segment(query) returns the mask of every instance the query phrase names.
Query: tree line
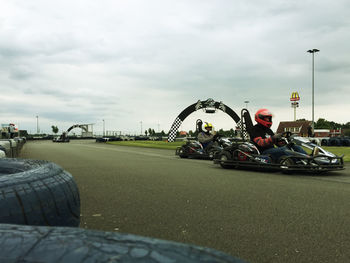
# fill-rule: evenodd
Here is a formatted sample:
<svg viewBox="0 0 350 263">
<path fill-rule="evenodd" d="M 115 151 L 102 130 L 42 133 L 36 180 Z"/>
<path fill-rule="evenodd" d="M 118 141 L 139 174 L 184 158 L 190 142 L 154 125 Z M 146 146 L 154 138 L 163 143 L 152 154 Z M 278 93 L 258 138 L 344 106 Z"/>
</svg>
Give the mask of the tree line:
<svg viewBox="0 0 350 263">
<path fill-rule="evenodd" d="M 319 118 L 315 124 L 315 128 L 318 129 L 350 129 L 350 122 L 348 122 L 344 124 L 337 123 L 332 121 L 329 121 L 323 118 Z"/>
</svg>

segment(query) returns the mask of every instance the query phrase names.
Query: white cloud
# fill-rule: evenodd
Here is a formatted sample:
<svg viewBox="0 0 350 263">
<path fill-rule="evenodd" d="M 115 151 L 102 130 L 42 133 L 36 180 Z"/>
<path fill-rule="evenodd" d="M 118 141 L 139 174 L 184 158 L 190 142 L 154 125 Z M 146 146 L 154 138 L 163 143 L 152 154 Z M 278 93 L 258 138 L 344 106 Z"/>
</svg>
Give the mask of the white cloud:
<svg viewBox="0 0 350 263">
<path fill-rule="evenodd" d="M 200 99 L 212 98 L 225 103 L 239 113 L 246 99 L 250 101 L 249 107 L 253 112 L 260 107 L 266 107 L 276 112 L 276 120 L 293 119 L 289 96 L 294 91 L 298 91 L 302 98 L 299 113 L 301 118 L 311 119 L 311 55 L 305 51 L 311 48 L 321 49 L 315 56 L 315 116 L 343 123 L 349 121 L 349 53 L 349 3 L 344 0 L 334 2 L 324 1 L 296 1 L 290 2 L 274 0 L 266 1 L 175 1 L 152 0 L 147 2 L 138 0 L 124 1 L 32 1 L 28 2 L 4 0 L 0 17 L 0 75 L 1 123 L 20 119 L 22 128 L 35 131 L 36 115 L 42 116 L 41 121 L 43 130 L 50 131 L 50 126 L 58 124 L 68 127 L 75 122 L 87 122 L 96 123 L 95 131 L 102 130 L 102 119 L 106 120 L 109 130 L 139 131 L 141 120 L 144 127 L 158 129 L 158 124 L 167 132 L 174 118 L 186 107 Z M 219 128 L 231 127 L 227 118 L 218 114 L 204 117 L 211 120 Z M 182 124 L 187 129 L 193 129 L 197 112 Z M 21 105 L 15 108 L 11 104 Z"/>
</svg>

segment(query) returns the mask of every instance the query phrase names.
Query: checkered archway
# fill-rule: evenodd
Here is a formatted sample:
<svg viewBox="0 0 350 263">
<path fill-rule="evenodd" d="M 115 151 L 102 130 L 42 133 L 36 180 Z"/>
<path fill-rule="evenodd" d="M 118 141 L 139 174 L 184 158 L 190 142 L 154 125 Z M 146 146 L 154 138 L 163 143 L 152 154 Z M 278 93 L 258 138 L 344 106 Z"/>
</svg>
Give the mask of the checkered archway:
<svg viewBox="0 0 350 263">
<path fill-rule="evenodd" d="M 173 123 L 169 132 L 168 138 L 168 142 L 172 142 L 176 139 L 176 134 L 180 126 L 187 116 L 196 111 L 199 109 L 203 109 L 207 113 L 214 113 L 218 109 L 226 113 L 238 124 L 240 120 L 240 117 L 230 108 L 222 102 L 217 102 L 212 99 L 208 99 L 204 101 L 199 101 L 189 106 L 185 109 L 178 115 Z"/>
</svg>

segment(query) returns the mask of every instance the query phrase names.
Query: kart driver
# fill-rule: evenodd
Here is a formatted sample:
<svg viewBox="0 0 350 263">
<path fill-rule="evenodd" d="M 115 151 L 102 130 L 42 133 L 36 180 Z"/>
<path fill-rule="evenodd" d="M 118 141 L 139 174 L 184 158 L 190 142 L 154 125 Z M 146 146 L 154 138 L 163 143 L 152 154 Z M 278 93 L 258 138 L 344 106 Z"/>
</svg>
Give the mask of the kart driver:
<svg viewBox="0 0 350 263">
<path fill-rule="evenodd" d="M 252 129 L 250 133 L 251 138 L 253 142 L 257 147 L 261 154 L 267 154 L 271 155 L 273 162 L 278 162 L 281 157 L 285 155 L 291 155 L 286 146 L 282 146 L 279 144 L 281 138 L 281 134 L 274 134 L 270 128 L 272 125 L 272 114 L 269 110 L 265 109 L 259 109 L 255 115 L 255 120 L 257 123 Z M 293 145 L 292 147 L 294 151 L 306 154 L 306 153 L 301 147 L 297 145 Z M 274 148 L 274 145 L 281 146 L 281 147 Z"/>
<path fill-rule="evenodd" d="M 205 150 L 210 148 L 213 144 L 218 135 L 217 134 L 215 131 L 211 132 L 213 128 L 212 124 L 207 122 L 206 123 L 204 127 L 205 131 L 202 130 L 198 135 L 198 140 L 202 145 Z"/>
</svg>

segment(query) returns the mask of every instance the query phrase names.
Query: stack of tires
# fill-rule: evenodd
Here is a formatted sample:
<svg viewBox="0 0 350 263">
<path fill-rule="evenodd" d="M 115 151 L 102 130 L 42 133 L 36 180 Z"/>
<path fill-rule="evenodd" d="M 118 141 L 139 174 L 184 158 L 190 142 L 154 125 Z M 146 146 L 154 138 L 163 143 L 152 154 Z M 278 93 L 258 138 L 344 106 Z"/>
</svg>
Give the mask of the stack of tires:
<svg viewBox="0 0 350 263">
<path fill-rule="evenodd" d="M 77 186 L 70 174 L 57 165 L 51 162 L 35 160 L 8 158 L 0 159 L 0 223 L 22 224 L 29 225 L 64 226 L 78 226 L 80 221 L 80 200 Z"/>
<path fill-rule="evenodd" d="M 12 155 L 11 142 L 8 140 L 0 140 L 0 155 L 2 158 L 7 157 L 12 157 Z"/>
<path fill-rule="evenodd" d="M 342 138 L 341 141 L 342 146 L 350 146 L 350 139 L 348 138 Z"/>
<path fill-rule="evenodd" d="M 328 141 L 330 140 L 326 139 L 322 139 L 321 142 L 321 146 L 328 146 Z"/>
<path fill-rule="evenodd" d="M 26 141 L 26 139 L 24 138 L 16 137 L 18 138 L 10 139 L 1 139 L 0 142 L 0 151 L 4 152 L 6 157 L 15 158 L 13 157 L 18 157 L 19 154 L 22 148 Z M 3 156 L 3 153 L 0 153 L 0 157 Z"/>
<path fill-rule="evenodd" d="M 323 146 L 343 146 L 347 147 L 350 146 L 350 139 L 347 137 L 331 137 L 333 138 L 326 139 L 322 139 L 321 144 Z"/>
<path fill-rule="evenodd" d="M 328 142 L 328 146 L 350 146 L 350 139 L 348 138 L 339 138 L 333 137 L 335 138 L 330 138 Z"/>
<path fill-rule="evenodd" d="M 1 246 L 0 255 L 1 262 L 41 262 L 45 263 L 60 262 L 167 262 L 223 262 L 242 263 L 243 261 L 213 249 L 127 234 L 122 234 L 110 232 L 94 231 L 77 228 L 80 222 L 80 198 L 78 188 L 71 174 L 52 162 L 26 159 L 2 158 L 0 162 L 0 242 Z"/>
<path fill-rule="evenodd" d="M 0 146 L 0 158 L 5 158 L 6 156 L 6 152 L 5 154 L 6 149 L 1 145 Z"/>
</svg>

